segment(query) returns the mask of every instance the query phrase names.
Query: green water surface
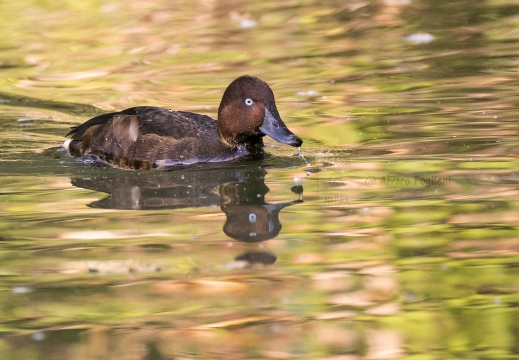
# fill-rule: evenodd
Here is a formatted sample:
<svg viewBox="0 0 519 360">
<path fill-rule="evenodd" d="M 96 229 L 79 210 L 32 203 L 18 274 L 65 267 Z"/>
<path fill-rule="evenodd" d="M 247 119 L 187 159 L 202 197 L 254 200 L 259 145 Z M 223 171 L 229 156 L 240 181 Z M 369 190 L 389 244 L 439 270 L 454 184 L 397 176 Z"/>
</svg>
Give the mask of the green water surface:
<svg viewBox="0 0 519 360">
<path fill-rule="evenodd" d="M 517 359 L 519 355 L 519 127 L 517 120 L 519 77 L 519 2 L 512 0 L 467 1 L 399 0 L 293 0 L 273 1 L 217 0 L 37 1 L 0 1 L 0 208 L 0 359 L 371 359 Z M 295 149 L 267 139 L 268 159 L 209 167 L 204 165 L 170 171 L 125 171 L 79 163 L 57 150 L 71 127 L 101 113 L 142 104 L 216 115 L 221 95 L 230 81 L 243 74 L 256 75 L 271 84 L 282 119 L 302 139 L 308 166 Z"/>
</svg>

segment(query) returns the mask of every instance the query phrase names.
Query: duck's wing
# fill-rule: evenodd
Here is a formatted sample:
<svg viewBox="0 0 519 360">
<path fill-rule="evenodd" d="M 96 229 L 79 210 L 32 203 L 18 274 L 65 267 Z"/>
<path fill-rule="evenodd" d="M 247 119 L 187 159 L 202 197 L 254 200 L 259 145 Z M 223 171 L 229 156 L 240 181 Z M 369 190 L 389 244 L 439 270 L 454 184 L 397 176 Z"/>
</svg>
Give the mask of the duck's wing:
<svg viewBox="0 0 519 360">
<path fill-rule="evenodd" d="M 73 127 L 67 136 L 72 135 L 73 140 L 81 140 L 86 130 L 94 126 L 107 124 L 116 120 L 130 115 L 138 121 L 138 134 L 155 134 L 161 136 L 166 136 L 178 139 L 183 139 L 191 137 L 199 137 L 208 132 L 214 132 L 216 129 L 216 121 L 209 117 L 204 115 L 194 113 L 179 111 L 174 111 L 167 109 L 155 107 L 134 107 L 118 112 L 104 114 L 93 118 L 80 125 Z M 124 122 L 129 126 L 130 122 Z"/>
<path fill-rule="evenodd" d="M 156 162 L 165 159 L 176 164 L 205 161 L 219 156 L 222 151 L 219 141 L 216 121 L 207 116 L 193 113 L 172 111 L 167 109 L 151 107 L 137 107 L 124 110 L 120 112 L 101 115 L 91 119 L 71 130 L 72 139 L 65 142 L 64 146 L 74 157 L 83 157 L 91 154 L 102 162 L 125 168 L 147 168 L 169 166 L 169 162 L 165 165 L 161 165 Z"/>
<path fill-rule="evenodd" d="M 107 123 L 114 118 L 114 116 L 122 114 L 119 112 L 110 113 L 101 115 L 93 118 L 80 125 L 73 127 L 70 131 L 66 136 L 72 135 L 73 140 L 80 140 L 87 129 L 93 126 L 98 125 L 102 125 Z"/>
<path fill-rule="evenodd" d="M 135 115 L 139 120 L 139 134 L 155 134 L 161 136 L 165 136 L 180 140 L 188 138 L 199 138 L 208 134 L 216 137 L 217 125 L 216 121 L 208 116 L 189 112 L 177 111 L 173 111 L 168 109 L 153 107 L 137 107 L 123 111 L 124 114 L 131 115 Z"/>
</svg>

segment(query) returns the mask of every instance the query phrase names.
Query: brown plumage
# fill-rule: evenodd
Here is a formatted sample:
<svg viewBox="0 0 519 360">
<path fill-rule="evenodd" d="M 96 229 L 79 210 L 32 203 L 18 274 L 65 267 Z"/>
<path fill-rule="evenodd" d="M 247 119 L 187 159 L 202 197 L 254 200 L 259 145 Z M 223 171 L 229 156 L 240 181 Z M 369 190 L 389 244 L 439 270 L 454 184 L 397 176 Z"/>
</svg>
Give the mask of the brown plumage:
<svg viewBox="0 0 519 360">
<path fill-rule="evenodd" d="M 249 76 L 242 76 L 232 82 L 225 91 L 218 112 L 218 122 L 205 115 L 153 107 L 136 107 L 127 109 L 120 112 L 101 115 L 73 128 L 68 135 L 72 135 L 72 139 L 66 143 L 67 150 L 75 157 L 91 156 L 97 161 L 121 168 L 148 169 L 190 164 L 200 162 L 215 162 L 232 160 L 244 156 L 260 157 L 264 155 L 262 136 L 268 135 L 281 142 L 294 146 L 301 146 L 302 140 L 291 132 L 282 121 L 277 110 L 273 93 L 269 86 L 260 79 Z"/>
</svg>

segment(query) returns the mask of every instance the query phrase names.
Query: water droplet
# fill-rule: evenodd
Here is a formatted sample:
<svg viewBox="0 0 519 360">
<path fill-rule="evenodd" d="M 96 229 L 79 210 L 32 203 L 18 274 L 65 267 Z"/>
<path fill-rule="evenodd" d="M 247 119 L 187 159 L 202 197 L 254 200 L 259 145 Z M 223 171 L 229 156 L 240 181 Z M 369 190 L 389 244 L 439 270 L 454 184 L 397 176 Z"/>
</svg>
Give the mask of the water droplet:
<svg viewBox="0 0 519 360">
<path fill-rule="evenodd" d="M 24 286 L 14 286 L 12 289 L 12 293 L 17 294 L 25 294 L 31 292 L 31 288 Z"/>
<path fill-rule="evenodd" d="M 435 40 L 435 38 L 433 35 L 426 33 L 418 33 L 410 35 L 405 39 L 408 41 L 414 43 L 420 44 L 427 43 L 431 42 Z"/>
<path fill-rule="evenodd" d="M 298 149 L 298 153 L 301 158 L 305 161 L 306 165 L 307 166 L 311 166 L 311 165 L 304 156 L 302 152 L 301 147 L 296 148 Z"/>
<path fill-rule="evenodd" d="M 240 27 L 244 29 L 246 29 L 253 28 L 257 26 L 257 22 L 255 20 L 249 19 L 241 19 L 240 22 Z"/>
<path fill-rule="evenodd" d="M 36 341 L 41 341 L 45 339 L 45 334 L 41 332 L 36 332 L 31 335 L 32 339 Z"/>
</svg>

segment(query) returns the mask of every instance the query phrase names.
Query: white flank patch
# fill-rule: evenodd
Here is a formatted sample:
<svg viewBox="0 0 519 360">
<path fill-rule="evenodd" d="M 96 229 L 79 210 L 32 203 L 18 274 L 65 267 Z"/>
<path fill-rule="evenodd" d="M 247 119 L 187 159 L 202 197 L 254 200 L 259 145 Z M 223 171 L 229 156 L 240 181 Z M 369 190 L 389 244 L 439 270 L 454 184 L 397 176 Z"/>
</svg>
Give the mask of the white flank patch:
<svg viewBox="0 0 519 360">
<path fill-rule="evenodd" d="M 62 146 L 65 150 L 70 152 L 69 147 L 72 140 L 73 139 L 67 139 L 62 145 Z"/>
<path fill-rule="evenodd" d="M 138 137 L 139 133 L 139 123 L 137 118 L 133 117 L 132 116 L 131 122 L 129 128 L 129 135 L 132 140 L 132 141 L 136 141 Z"/>
</svg>

